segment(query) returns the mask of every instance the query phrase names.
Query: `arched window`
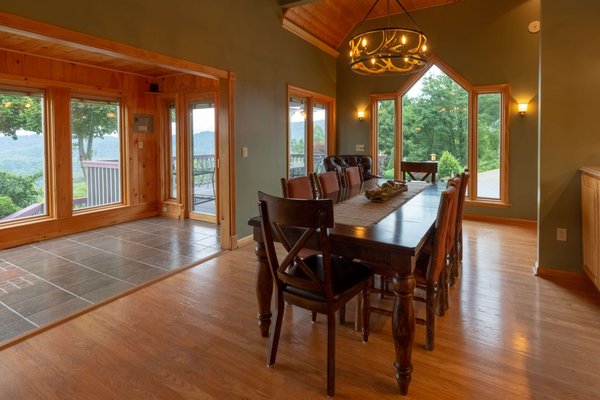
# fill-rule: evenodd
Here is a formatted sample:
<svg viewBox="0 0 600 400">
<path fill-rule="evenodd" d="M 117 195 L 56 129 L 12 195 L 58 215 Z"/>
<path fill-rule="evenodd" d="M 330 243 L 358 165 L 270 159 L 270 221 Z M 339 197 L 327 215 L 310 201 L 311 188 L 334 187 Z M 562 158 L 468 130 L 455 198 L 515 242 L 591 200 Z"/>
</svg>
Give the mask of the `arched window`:
<svg viewBox="0 0 600 400">
<path fill-rule="evenodd" d="M 470 202 L 494 205 L 508 205 L 508 162 L 507 158 L 508 140 L 508 85 L 475 87 L 433 56 L 428 66 L 410 79 L 393 95 L 372 95 L 371 105 L 374 118 L 371 147 L 374 159 L 378 159 L 376 174 L 389 178 L 401 179 L 400 161 L 438 161 L 438 178 L 445 179 L 468 168 L 472 172 L 467 198 Z"/>
</svg>

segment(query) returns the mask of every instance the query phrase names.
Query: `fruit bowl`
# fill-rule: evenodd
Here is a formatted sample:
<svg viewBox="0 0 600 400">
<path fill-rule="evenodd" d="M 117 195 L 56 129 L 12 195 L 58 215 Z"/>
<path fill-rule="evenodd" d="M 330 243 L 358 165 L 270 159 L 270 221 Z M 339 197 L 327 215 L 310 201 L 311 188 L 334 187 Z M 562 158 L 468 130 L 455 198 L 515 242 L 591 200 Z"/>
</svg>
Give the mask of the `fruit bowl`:
<svg viewBox="0 0 600 400">
<path fill-rule="evenodd" d="M 366 198 L 373 202 L 385 202 L 392 198 L 398 194 L 407 190 L 406 182 L 400 181 L 388 180 L 388 181 L 374 189 L 368 190 L 364 193 Z"/>
</svg>

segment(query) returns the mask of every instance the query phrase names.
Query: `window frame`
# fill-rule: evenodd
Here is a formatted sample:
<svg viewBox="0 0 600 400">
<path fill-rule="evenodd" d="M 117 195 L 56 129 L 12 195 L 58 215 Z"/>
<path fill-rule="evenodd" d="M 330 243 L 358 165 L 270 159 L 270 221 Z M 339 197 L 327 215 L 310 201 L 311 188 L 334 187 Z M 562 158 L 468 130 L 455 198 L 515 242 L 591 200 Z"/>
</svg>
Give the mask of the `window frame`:
<svg viewBox="0 0 600 400">
<path fill-rule="evenodd" d="M 312 91 L 293 86 L 288 84 L 286 94 L 286 156 L 285 160 L 286 168 L 286 177 L 290 179 L 290 126 L 289 105 L 291 97 L 295 97 L 300 98 L 306 101 L 306 156 L 305 158 L 307 174 L 314 172 L 313 157 L 313 141 L 314 137 L 313 133 L 314 127 L 313 118 L 314 106 L 315 102 L 326 106 L 326 122 L 327 132 L 326 136 L 327 142 L 327 156 L 334 153 L 335 145 L 335 98 Z"/>
<path fill-rule="evenodd" d="M 25 85 L 15 84 L 11 81 L 5 82 L 0 79 L 0 92 L 7 93 L 13 92 L 25 95 L 30 92 L 38 93 L 42 98 L 41 111 L 42 109 L 42 134 L 44 141 L 43 149 L 44 161 L 43 159 L 45 193 L 44 194 L 44 204 L 45 210 L 44 214 L 22 217 L 4 221 L 0 221 L 0 228 L 15 226 L 56 218 L 56 196 L 53 183 L 55 181 L 54 158 L 54 153 L 53 117 L 51 113 L 52 91 L 49 87 L 38 85 Z"/>
<path fill-rule="evenodd" d="M 128 139 L 127 141 L 128 132 L 126 129 L 127 114 L 125 105 L 127 100 L 123 96 L 116 93 L 104 94 L 100 95 L 96 92 L 76 91 L 71 91 L 68 98 L 69 106 L 69 134 L 71 142 L 71 160 L 73 159 L 72 132 L 72 111 L 71 107 L 73 99 L 110 103 L 114 102 L 118 103 L 118 113 L 119 151 L 119 165 L 120 201 L 112 203 L 104 204 L 76 209 L 71 205 L 71 216 L 79 215 L 106 209 L 118 208 L 129 204 L 129 183 L 127 179 L 126 164 L 126 160 L 128 152 L 127 147 Z M 73 177 L 72 175 L 73 165 L 71 165 L 71 201 L 73 201 Z"/>
<path fill-rule="evenodd" d="M 395 99 L 395 149 L 394 154 L 395 178 L 400 179 L 401 170 L 400 165 L 403 153 L 402 108 L 402 98 L 427 72 L 434 65 L 446 74 L 468 93 L 468 168 L 471 173 L 466 201 L 467 205 L 476 205 L 498 207 L 509 207 L 509 139 L 510 101 L 509 92 L 511 87 L 507 84 L 476 86 L 472 85 L 437 57 L 432 55 L 426 67 L 409 78 L 393 95 Z M 477 121 L 478 113 L 478 98 L 479 94 L 501 94 L 500 108 L 500 193 L 498 199 L 477 197 L 478 137 Z M 372 94 L 370 104 L 372 119 L 370 137 L 371 155 L 375 161 L 377 157 L 377 102 L 381 100 L 390 99 L 390 92 L 381 94 Z M 376 168 L 374 173 L 379 174 Z"/>
</svg>

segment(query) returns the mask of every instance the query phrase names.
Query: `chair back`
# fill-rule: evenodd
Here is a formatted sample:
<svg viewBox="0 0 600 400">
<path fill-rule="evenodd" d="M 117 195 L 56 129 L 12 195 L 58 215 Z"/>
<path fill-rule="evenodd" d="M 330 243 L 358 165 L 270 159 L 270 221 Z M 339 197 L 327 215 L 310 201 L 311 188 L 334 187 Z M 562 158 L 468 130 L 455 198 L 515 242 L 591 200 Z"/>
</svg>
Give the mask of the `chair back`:
<svg viewBox="0 0 600 400">
<path fill-rule="evenodd" d="M 454 247 L 456 239 L 457 217 L 458 205 L 459 201 L 458 197 L 460 190 L 461 184 L 461 180 L 459 176 L 455 176 L 454 178 L 449 179 L 448 183 L 448 187 L 454 187 L 456 191 L 457 201 L 453 201 L 450 213 L 449 228 L 447 236 L 447 246 L 446 250 L 447 254 L 450 254 Z"/>
<path fill-rule="evenodd" d="M 360 168 L 356 166 L 352 167 L 349 167 L 345 168 L 344 172 L 346 184 L 345 187 L 349 187 L 357 185 L 361 183 L 362 179 L 361 175 Z"/>
<path fill-rule="evenodd" d="M 438 161 L 420 161 L 416 162 L 406 161 L 401 161 L 401 170 L 403 175 L 403 179 L 407 181 L 407 175 L 412 180 L 417 180 L 426 181 L 430 176 L 432 184 L 436 182 L 436 175 L 438 171 Z"/>
<path fill-rule="evenodd" d="M 317 175 L 315 182 L 318 186 L 316 187 L 320 197 L 325 197 L 327 194 L 341 191 L 340 190 L 340 186 L 339 177 L 337 171 L 330 171 Z"/>
<path fill-rule="evenodd" d="M 281 181 L 283 197 L 289 198 L 304 199 L 312 199 L 316 198 L 315 194 L 311 180 L 309 176 L 302 176 L 300 177 L 290 179 L 282 178 L 281 177 Z"/>
<path fill-rule="evenodd" d="M 459 176 L 461 177 L 461 182 L 457 197 L 457 216 L 456 233 L 457 237 L 461 234 L 462 230 L 462 223 L 464 215 L 464 205 L 466 194 L 467 189 L 470 176 L 470 172 L 466 168 L 463 173 Z"/>
<path fill-rule="evenodd" d="M 438 281 L 440 276 L 446 265 L 446 254 L 447 238 L 449 231 L 451 212 L 453 204 L 456 200 L 457 190 L 453 186 L 449 186 L 441 195 L 438 211 L 435 224 L 435 231 L 433 241 L 432 251 L 426 273 L 426 279 L 428 284 L 433 284 Z"/>
<path fill-rule="evenodd" d="M 333 202 L 329 199 L 305 200 L 280 198 L 259 192 L 259 209 L 261 217 L 261 226 L 266 249 L 268 263 L 273 277 L 278 289 L 290 286 L 326 295 L 327 299 L 331 300 L 333 296 L 331 273 L 331 255 L 329 241 L 329 229 L 334 226 Z M 319 240 L 321 254 L 315 257 L 322 257 L 323 269 L 323 276 L 317 276 L 313 271 L 298 254 L 310 240 Z M 279 256 L 275 248 L 275 242 L 281 242 L 285 251 Z M 302 273 L 287 274 L 289 268 L 299 268 Z"/>
</svg>

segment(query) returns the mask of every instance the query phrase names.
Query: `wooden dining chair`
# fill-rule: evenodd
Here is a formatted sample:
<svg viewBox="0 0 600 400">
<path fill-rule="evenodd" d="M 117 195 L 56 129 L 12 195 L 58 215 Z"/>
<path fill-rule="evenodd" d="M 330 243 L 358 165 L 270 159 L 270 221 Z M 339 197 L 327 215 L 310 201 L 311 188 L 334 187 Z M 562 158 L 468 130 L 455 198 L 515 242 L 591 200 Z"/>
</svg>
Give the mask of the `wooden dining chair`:
<svg viewBox="0 0 600 400">
<path fill-rule="evenodd" d="M 290 178 L 292 179 L 281 178 L 281 181 L 283 197 L 289 198 L 306 199 L 313 199 L 317 197 L 314 190 L 313 184 L 309 176 L 300 176 L 302 177 Z"/>
<path fill-rule="evenodd" d="M 273 317 L 275 322 L 271 332 L 267 360 L 269 366 L 274 365 L 281 331 L 284 311 L 284 302 L 327 315 L 327 396 L 333 396 L 335 392 L 335 312 L 360 293 L 363 304 L 363 326 L 362 333 L 363 341 L 367 342 L 369 334 L 369 289 L 373 273 L 368 267 L 352 260 L 332 255 L 328 230 L 334 226 L 333 203 L 331 199 L 303 200 L 278 198 L 259 191 L 259 209 L 261 217 L 261 227 L 266 249 L 268 263 L 274 282 L 274 295 L 275 309 Z M 320 243 L 320 253 L 301 259 L 298 254 L 310 240 Z M 275 250 L 275 241 L 280 242 L 285 250 L 285 255 Z"/>
<path fill-rule="evenodd" d="M 345 187 L 349 187 L 353 186 L 358 185 L 362 182 L 362 178 L 360 170 L 360 168 L 356 166 L 352 167 L 348 167 L 344 169 L 344 173 L 346 185 Z"/>
<path fill-rule="evenodd" d="M 453 186 L 449 186 L 441 195 L 432 243 L 430 251 L 423 252 L 417 260 L 414 274 L 417 289 L 424 291 L 424 296 L 415 295 L 413 300 L 425 303 L 425 319 L 417 318 L 415 322 L 426 325 L 426 343 L 425 348 L 430 351 L 434 349 L 435 342 L 434 340 L 436 312 L 440 310 L 438 306 L 440 300 L 441 286 L 444 279 L 443 275 L 446 273 L 447 257 L 447 236 L 449 232 L 452 209 L 456 201 L 457 191 Z"/>
<path fill-rule="evenodd" d="M 440 282 L 439 293 L 440 299 L 438 303 L 438 315 L 442 316 L 449 307 L 448 293 L 449 287 L 455 285 L 454 277 L 451 277 L 455 268 L 457 268 L 458 262 L 458 255 L 456 251 L 456 232 L 458 201 L 458 194 L 460 190 L 461 182 L 460 176 L 456 176 L 448 180 L 447 187 L 453 187 L 456 192 L 457 200 L 453 201 L 450 210 L 448 232 L 446 238 L 446 246 L 445 250 L 446 254 L 446 270 L 442 277 L 442 281 Z"/>
<path fill-rule="evenodd" d="M 319 197 L 324 198 L 328 194 L 332 193 L 339 192 L 341 187 L 339 177 L 337 171 L 329 171 L 317 175 L 313 175 L 314 185 Z"/>
<path fill-rule="evenodd" d="M 465 169 L 463 173 L 461 173 L 461 184 L 458 193 L 457 219 L 456 230 L 456 247 L 455 251 L 457 255 L 458 261 L 456 267 L 452 272 L 451 278 L 451 284 L 459 275 L 459 265 L 463 258 L 463 237 L 462 226 L 464 215 L 464 206 L 468 184 L 470 177 L 470 173 L 468 169 Z"/>
<path fill-rule="evenodd" d="M 433 184 L 436 182 L 436 175 L 438 171 L 438 161 L 401 161 L 401 169 L 404 180 L 416 180 L 425 181 L 429 178 Z"/>
</svg>

